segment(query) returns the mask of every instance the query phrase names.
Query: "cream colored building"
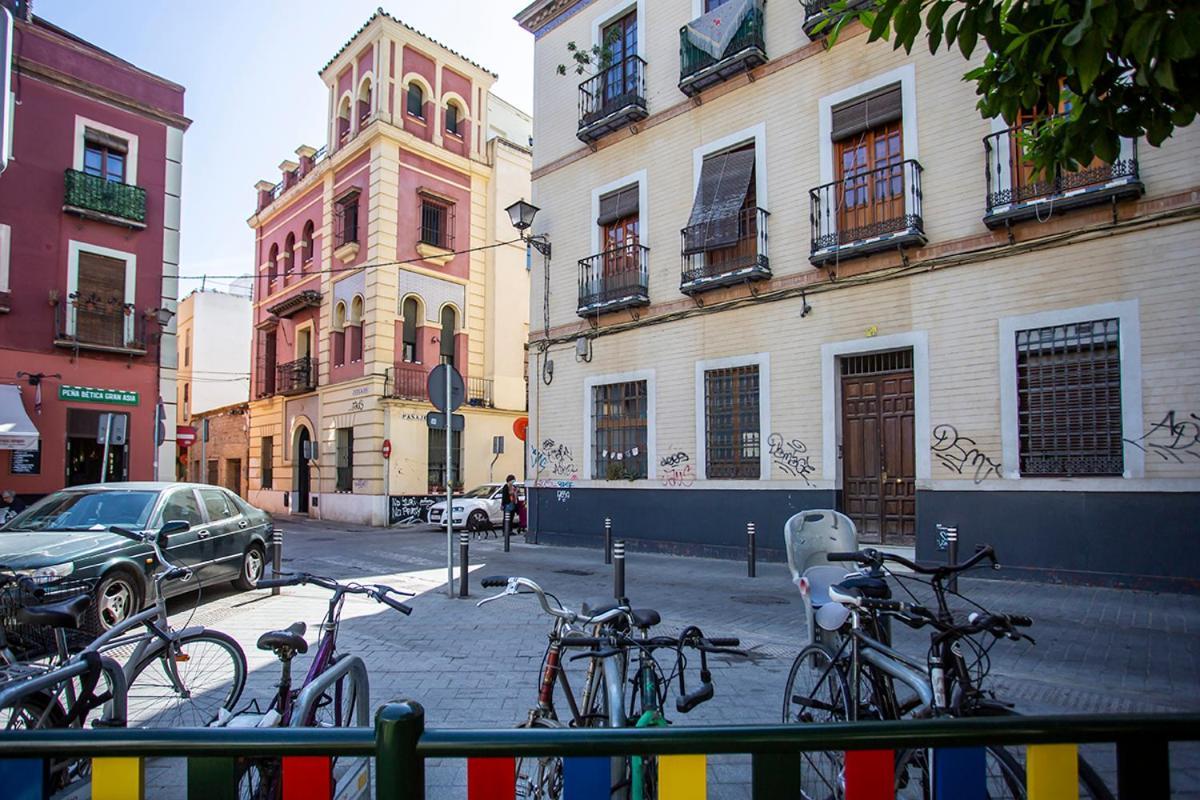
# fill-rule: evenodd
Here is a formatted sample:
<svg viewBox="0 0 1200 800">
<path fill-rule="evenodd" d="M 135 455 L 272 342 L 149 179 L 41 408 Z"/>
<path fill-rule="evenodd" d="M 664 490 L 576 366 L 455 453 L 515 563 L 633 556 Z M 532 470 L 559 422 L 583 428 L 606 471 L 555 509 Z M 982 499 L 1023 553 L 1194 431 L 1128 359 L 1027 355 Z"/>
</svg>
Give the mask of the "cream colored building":
<svg viewBox="0 0 1200 800">
<path fill-rule="evenodd" d="M 759 548 L 780 556 L 783 521 L 802 508 L 838 508 L 854 519 L 862 538 L 937 558 L 937 524 L 958 526 L 963 554 L 989 541 L 1014 575 L 1130 584 L 1193 585 L 1200 563 L 1188 543 L 1200 514 L 1200 362 L 1190 341 L 1200 328 L 1200 130 L 1185 128 L 1159 148 L 1126 141 L 1120 161 L 1038 184 L 1023 165 L 1016 132 L 979 116 L 966 62 L 956 53 L 932 57 L 922 45 L 907 55 L 853 27 L 830 49 L 806 36 L 823 5 L 734 0 L 537 0 L 516 17 L 535 37 L 534 231 L 551 241 L 548 331 L 536 322 L 530 337 L 530 478 L 537 481 L 532 521 L 543 540 L 597 544 L 607 516 L 619 537 L 646 548 L 739 556 L 748 522 L 757 523 Z M 594 76 L 557 75 L 571 44 L 614 42 L 613 65 Z M 532 307 L 543 307 L 545 273 L 534 259 Z"/>
<path fill-rule="evenodd" d="M 388 524 L 400 499 L 444 488 L 446 480 L 444 434 L 427 429 L 426 375 L 439 363 L 452 363 L 465 379 L 464 432 L 455 435 L 454 483 L 468 487 L 520 471 L 522 455 L 512 424 L 525 414 L 524 345 L 528 335 L 529 282 L 524 247 L 516 239 L 503 208 L 529 193 L 529 130 L 505 103 L 502 113 L 512 140 L 488 135 L 496 75 L 381 11 L 373 15 L 320 72 L 329 92 L 329 145 L 321 150 L 303 146 L 280 165 L 281 182 L 259 182 L 257 210 L 248 222 L 256 232 L 255 336 L 250 409 L 250 500 L 267 510 L 375 525 Z M 493 443 L 502 438 L 504 452 L 496 456 Z"/>
</svg>

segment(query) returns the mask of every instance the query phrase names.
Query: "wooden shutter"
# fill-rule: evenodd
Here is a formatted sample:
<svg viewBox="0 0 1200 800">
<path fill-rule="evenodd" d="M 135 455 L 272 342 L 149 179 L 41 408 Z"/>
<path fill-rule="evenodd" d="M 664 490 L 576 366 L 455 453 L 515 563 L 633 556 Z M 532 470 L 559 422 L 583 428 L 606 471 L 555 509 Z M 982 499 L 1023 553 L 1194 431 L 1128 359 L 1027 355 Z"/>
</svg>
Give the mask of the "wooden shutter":
<svg viewBox="0 0 1200 800">
<path fill-rule="evenodd" d="M 599 216 L 596 223 L 601 226 L 606 226 L 618 220 L 639 213 L 639 189 L 636 183 L 605 195 L 600 198 Z"/>
<path fill-rule="evenodd" d="M 119 259 L 81 252 L 79 256 L 76 290 L 76 337 L 80 342 L 117 347 L 125 346 L 125 262 Z"/>
<path fill-rule="evenodd" d="M 835 141 L 856 135 L 870 129 L 902 118 L 902 94 L 900 85 L 894 85 L 832 108 L 832 140 Z"/>
<path fill-rule="evenodd" d="M 751 146 L 708 157 L 704 161 L 693 207 L 685 233 L 684 255 L 692 254 L 730 245 L 737 242 L 739 214 L 745 202 L 752 180 L 755 163 L 755 148 Z"/>
</svg>

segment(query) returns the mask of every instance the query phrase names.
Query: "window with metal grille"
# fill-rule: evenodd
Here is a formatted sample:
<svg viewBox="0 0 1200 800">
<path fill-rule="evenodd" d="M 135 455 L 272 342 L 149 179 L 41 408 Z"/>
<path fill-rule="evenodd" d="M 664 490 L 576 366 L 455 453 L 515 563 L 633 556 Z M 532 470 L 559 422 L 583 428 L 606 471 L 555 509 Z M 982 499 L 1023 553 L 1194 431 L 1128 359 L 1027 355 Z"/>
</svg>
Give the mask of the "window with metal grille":
<svg viewBox="0 0 1200 800">
<path fill-rule="evenodd" d="M 706 477 L 711 478 L 740 479 L 759 479 L 761 447 L 759 407 L 759 370 L 757 364 L 736 367 L 710 370 L 704 372 L 706 436 Z"/>
<path fill-rule="evenodd" d="M 269 436 L 265 436 L 261 438 L 260 477 L 260 487 L 263 489 L 273 489 L 273 437 Z"/>
<path fill-rule="evenodd" d="M 353 428 L 338 428 L 336 432 L 336 483 L 335 490 L 339 492 L 351 492 L 353 488 L 353 455 L 354 443 Z"/>
<path fill-rule="evenodd" d="M 593 386 L 593 476 L 599 479 L 634 479 L 647 477 L 647 441 L 648 397 L 646 380 Z"/>
<path fill-rule="evenodd" d="M 428 435 L 428 485 L 431 492 L 437 493 L 445 491 L 446 469 L 446 431 L 430 429 Z M 453 431 L 451 441 L 453 467 L 451 476 L 455 489 L 462 488 L 463 461 L 462 454 L 462 431 Z"/>
<path fill-rule="evenodd" d="M 454 205 L 436 200 L 429 197 L 421 196 L 421 219 L 420 242 L 448 250 L 453 248 L 453 235 Z"/>
<path fill-rule="evenodd" d="M 345 244 L 359 241 L 359 191 L 354 191 L 336 202 L 334 211 L 335 233 L 335 246 L 339 247 Z"/>
<path fill-rule="evenodd" d="M 845 356 L 840 359 L 842 376 L 885 374 L 889 372 L 907 371 L 913 369 L 913 352 L 910 348 L 904 350 L 873 353 L 851 356 Z"/>
<path fill-rule="evenodd" d="M 1109 319 L 1017 331 L 1016 338 L 1020 471 L 1024 476 L 1052 476 L 1121 475 L 1123 471 L 1119 319 Z"/>
</svg>

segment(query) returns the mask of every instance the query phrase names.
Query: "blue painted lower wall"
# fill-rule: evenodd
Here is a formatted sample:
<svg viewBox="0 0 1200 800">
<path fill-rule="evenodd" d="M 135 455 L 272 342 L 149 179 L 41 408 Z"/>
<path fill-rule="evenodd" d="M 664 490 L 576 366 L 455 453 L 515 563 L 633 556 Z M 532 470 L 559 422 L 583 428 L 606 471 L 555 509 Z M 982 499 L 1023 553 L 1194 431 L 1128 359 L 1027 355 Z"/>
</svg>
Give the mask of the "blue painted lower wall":
<svg viewBox="0 0 1200 800">
<path fill-rule="evenodd" d="M 1200 493 L 1136 492 L 937 491 L 923 490 L 917 493 L 917 556 L 922 559 L 943 560 L 934 540 L 936 523 L 959 526 L 961 559 L 966 557 L 981 543 L 993 544 L 1005 569 L 994 574 L 1001 577 L 1200 593 Z M 735 559 L 745 558 L 746 522 L 756 523 L 758 555 L 761 560 L 784 560 L 782 529 L 787 519 L 802 509 L 839 507 L 836 490 L 780 490 L 581 488 L 531 488 L 530 524 L 540 542 L 601 548 L 605 516 L 613 519 L 614 538 L 625 540 L 630 549 Z"/>
</svg>

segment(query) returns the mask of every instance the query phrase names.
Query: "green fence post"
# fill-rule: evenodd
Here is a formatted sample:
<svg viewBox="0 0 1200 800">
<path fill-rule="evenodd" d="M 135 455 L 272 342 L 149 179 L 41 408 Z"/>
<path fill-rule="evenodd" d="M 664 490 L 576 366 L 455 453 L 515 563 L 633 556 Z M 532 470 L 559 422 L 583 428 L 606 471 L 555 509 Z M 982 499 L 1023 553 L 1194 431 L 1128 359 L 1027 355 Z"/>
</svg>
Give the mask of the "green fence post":
<svg viewBox="0 0 1200 800">
<path fill-rule="evenodd" d="M 424 710 L 420 703 L 412 700 L 401 700 L 384 706 L 377 712 L 375 721 L 376 739 L 376 800 L 424 800 L 424 758 L 417 753 L 417 746 L 424 729 Z"/>
<path fill-rule="evenodd" d="M 802 797 L 801 773 L 803 753 L 756 753 L 752 755 L 752 800 L 767 800 L 784 797 Z"/>
<path fill-rule="evenodd" d="M 1129 738 L 1117 740 L 1117 794 L 1120 800 L 1170 800 L 1170 762 L 1168 741 L 1150 736 L 1136 738 Z"/>
</svg>

